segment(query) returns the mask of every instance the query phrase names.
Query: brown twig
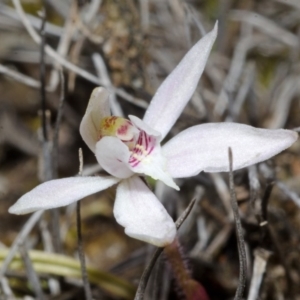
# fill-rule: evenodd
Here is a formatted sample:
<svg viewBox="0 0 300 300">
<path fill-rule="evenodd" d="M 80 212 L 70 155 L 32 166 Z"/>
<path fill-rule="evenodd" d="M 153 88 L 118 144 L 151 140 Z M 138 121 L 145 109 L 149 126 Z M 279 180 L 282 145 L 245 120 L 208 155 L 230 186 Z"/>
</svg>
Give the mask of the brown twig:
<svg viewBox="0 0 300 300">
<path fill-rule="evenodd" d="M 233 211 L 235 222 L 237 238 L 238 250 L 239 256 L 240 268 L 239 281 L 234 300 L 242 300 L 246 282 L 246 277 L 247 267 L 246 254 L 245 243 L 243 234 L 243 230 L 239 214 L 239 210 L 237 201 L 234 187 L 233 168 L 233 157 L 231 148 L 229 148 L 229 170 L 230 168 L 229 175 L 229 182 L 231 199 L 231 203 Z"/>
</svg>

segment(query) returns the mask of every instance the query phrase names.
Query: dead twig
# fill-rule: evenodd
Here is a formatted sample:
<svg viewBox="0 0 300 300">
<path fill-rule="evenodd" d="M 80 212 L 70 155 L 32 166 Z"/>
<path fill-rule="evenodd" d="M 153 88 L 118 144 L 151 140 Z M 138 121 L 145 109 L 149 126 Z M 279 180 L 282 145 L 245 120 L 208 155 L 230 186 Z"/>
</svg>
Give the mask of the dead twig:
<svg viewBox="0 0 300 300">
<path fill-rule="evenodd" d="M 80 76 L 93 83 L 97 85 L 102 85 L 106 87 L 106 84 L 102 82 L 99 78 L 71 63 L 61 56 L 52 48 L 48 45 L 45 45 L 45 53 L 55 60 L 67 69 L 72 71 Z M 40 37 L 32 26 L 30 22 L 26 16 L 19 0 L 12 0 L 13 4 L 15 7 L 22 21 L 24 26 L 32 38 L 38 45 L 42 42 Z M 113 87 L 113 90 L 116 94 L 129 102 L 134 104 L 143 108 L 148 108 L 148 103 L 142 99 L 138 99 L 132 96 L 123 90 L 118 88 Z"/>
<path fill-rule="evenodd" d="M 41 24 L 40 34 L 41 38 L 40 51 L 40 84 L 41 82 L 40 89 L 42 117 L 42 121 L 43 141 L 46 143 L 48 139 L 48 135 L 46 121 L 46 104 L 45 75 L 45 42 L 46 44 L 45 37 L 45 29 L 46 13 L 44 9 L 41 14 L 42 23 Z"/>
<path fill-rule="evenodd" d="M 93 61 L 99 78 L 104 82 L 108 85 L 107 86 L 111 87 L 113 86 L 107 69 L 104 61 L 102 57 L 99 53 L 94 53 L 92 56 Z M 123 117 L 124 115 L 122 108 L 117 99 L 114 91 L 113 90 L 110 96 L 110 103 L 112 114 L 116 116 L 120 116 Z"/>
<path fill-rule="evenodd" d="M 27 243 L 25 242 L 24 244 L 19 247 L 19 251 L 24 263 L 27 275 L 28 275 L 29 282 L 30 282 L 35 294 L 37 298 L 37 299 L 44 300 L 46 299 L 41 286 L 38 276 L 35 270 L 34 269 L 32 262 L 29 256 L 25 245 Z"/>
<path fill-rule="evenodd" d="M 243 231 L 239 214 L 239 210 L 234 187 L 233 168 L 233 160 L 232 151 L 229 147 L 229 170 L 230 168 L 229 175 L 229 182 L 231 199 L 231 203 L 233 211 L 235 222 L 237 238 L 238 249 L 239 257 L 240 268 L 239 281 L 234 300 L 242 300 L 246 283 L 247 269 L 246 252 Z"/>
<path fill-rule="evenodd" d="M 89 283 L 84 254 L 82 238 L 81 221 L 80 205 L 80 201 L 77 201 L 76 206 L 76 218 L 78 246 L 78 251 L 81 268 L 82 276 L 86 300 L 92 300 L 92 295 L 91 288 Z M 80 161 L 79 170 L 79 176 L 82 176 L 83 164 L 83 157 L 82 150 L 80 147 L 79 152 L 79 163 Z"/>
<path fill-rule="evenodd" d="M 40 82 L 28 76 L 22 74 L 5 66 L 0 64 L 0 73 L 12 78 L 18 82 L 34 88 L 40 88 Z"/>
<path fill-rule="evenodd" d="M 2 296 L 7 297 L 4 299 L 15 300 L 15 296 L 14 298 L 13 293 L 9 284 L 9 282 L 7 278 L 3 277 L 2 278 L 0 281 L 0 297 Z"/>
<path fill-rule="evenodd" d="M 299 48 L 299 40 L 297 36 L 293 34 L 289 31 L 279 26 L 273 21 L 257 13 L 241 10 L 231 10 L 230 15 L 230 19 L 243 22 L 246 22 L 257 28 L 263 32 L 270 37 L 274 38 L 292 48 Z"/>
<path fill-rule="evenodd" d="M 8 267 L 15 255 L 18 250 L 19 246 L 22 245 L 35 225 L 40 219 L 44 212 L 43 209 L 42 211 L 38 211 L 33 214 L 27 221 L 15 239 L 11 247 L 10 246 L 10 251 L 9 253 L 3 262 L 0 271 L 0 280 L 2 279 L 4 275 L 8 268 Z"/>
<path fill-rule="evenodd" d="M 233 221 L 233 215 L 232 210 L 230 204 L 230 192 L 227 185 L 225 181 L 221 175 L 217 173 L 211 173 L 210 176 L 212 179 L 218 194 L 222 202 L 228 216 L 229 220 Z"/>
<path fill-rule="evenodd" d="M 275 183 L 277 186 L 281 191 L 284 194 L 291 200 L 299 207 L 300 207 L 300 196 L 295 192 L 290 189 L 286 184 L 281 181 L 277 180 Z"/>
<path fill-rule="evenodd" d="M 247 300 L 254 300 L 258 299 L 260 287 L 263 279 L 263 276 L 266 270 L 267 261 L 271 254 L 271 252 L 261 248 L 254 250 L 254 261 L 253 272 L 251 280 L 249 292 Z"/>
<path fill-rule="evenodd" d="M 58 154 L 59 148 L 58 150 L 59 131 L 62 119 L 63 113 L 63 109 L 66 96 L 65 85 L 65 81 L 63 72 L 60 68 L 60 82 L 61 90 L 59 103 L 55 125 L 54 131 L 53 142 L 53 174 L 55 179 L 57 177 L 58 159 Z"/>
</svg>

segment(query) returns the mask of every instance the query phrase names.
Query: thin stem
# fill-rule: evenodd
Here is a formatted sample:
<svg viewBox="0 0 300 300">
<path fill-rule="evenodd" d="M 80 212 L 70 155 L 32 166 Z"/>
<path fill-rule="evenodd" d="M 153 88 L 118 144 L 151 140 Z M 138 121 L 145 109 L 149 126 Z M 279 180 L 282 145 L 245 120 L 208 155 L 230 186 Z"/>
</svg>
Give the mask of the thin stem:
<svg viewBox="0 0 300 300">
<path fill-rule="evenodd" d="M 53 178 L 57 178 L 58 172 L 58 157 L 59 147 L 58 143 L 59 137 L 59 131 L 63 113 L 63 109 L 65 98 L 65 83 L 64 76 L 63 72 L 61 68 L 59 68 L 60 76 L 60 85 L 61 89 L 57 115 L 55 124 L 53 140 L 52 153 L 52 172 Z M 60 231 L 58 226 L 59 222 L 59 210 L 60 209 L 56 208 L 51 210 L 52 218 L 52 226 L 53 240 L 54 248 L 56 252 L 60 253 L 62 248 L 61 243 Z"/>
<path fill-rule="evenodd" d="M 268 182 L 265 192 L 263 196 L 262 203 L 262 221 L 267 221 L 268 219 L 268 205 L 270 197 L 271 194 L 275 183 L 274 181 L 269 181 L 271 182 Z"/>
<path fill-rule="evenodd" d="M 15 255 L 20 245 L 24 243 L 25 240 L 28 236 L 32 229 L 35 225 L 40 219 L 44 211 L 38 211 L 33 214 L 30 217 L 22 228 L 21 232 L 18 234 L 10 248 L 10 250 L 8 254 L 5 258 L 2 264 L 0 271 L 0 280 L 1 280 L 5 273 L 8 268 L 8 267 Z"/>
<path fill-rule="evenodd" d="M 254 252 L 254 259 L 252 276 L 249 291 L 247 300 L 255 300 L 259 298 L 259 291 L 263 280 L 263 276 L 266 270 L 267 262 L 271 254 L 271 252 L 267 250 L 261 248 L 257 248 Z"/>
<path fill-rule="evenodd" d="M 269 231 L 268 220 L 268 205 L 271 194 L 272 191 L 275 183 L 274 181 L 269 181 L 268 183 L 262 199 L 261 212 L 261 218 L 260 222 L 261 232 L 261 239 L 262 243 L 267 249 L 269 248 L 270 236 L 268 235 Z"/>
<path fill-rule="evenodd" d="M 46 14 L 45 9 L 43 9 L 42 14 L 42 20 L 40 32 L 41 37 L 40 52 L 40 78 L 41 86 L 40 90 L 41 94 L 41 99 L 42 119 L 43 140 L 46 141 L 48 140 L 47 130 L 46 119 L 46 103 L 45 74 L 45 30 Z"/>
<path fill-rule="evenodd" d="M 86 266 L 84 253 L 83 248 L 82 235 L 81 224 L 81 220 L 80 201 L 77 201 L 76 206 L 76 219 L 77 229 L 78 247 L 78 251 L 81 268 L 83 284 L 84 286 L 86 300 L 92 300 L 92 294 L 89 282 L 88 277 Z M 79 159 L 80 163 L 79 172 L 79 176 L 83 175 L 82 174 L 83 166 L 83 159 L 82 150 L 80 147 L 79 152 Z"/>
<path fill-rule="evenodd" d="M 33 266 L 33 264 L 30 257 L 29 256 L 28 251 L 25 244 L 27 243 L 24 243 L 23 245 L 19 247 L 19 251 L 21 256 L 23 260 L 24 265 L 28 275 L 29 281 L 30 282 L 35 294 L 39 300 L 44 300 L 46 299 L 41 286 L 39 278 Z"/>
<path fill-rule="evenodd" d="M 142 300 L 144 297 L 145 290 L 149 279 L 153 268 L 158 258 L 161 254 L 163 252 L 164 248 L 158 248 L 154 253 L 149 263 L 146 267 L 144 271 L 140 280 L 139 284 L 134 300 Z M 189 205 L 183 213 L 178 219 L 175 224 L 177 229 L 178 230 L 185 220 L 190 213 L 195 203 L 196 199 L 193 199 L 190 203 Z"/>
<path fill-rule="evenodd" d="M 231 148 L 229 148 L 229 170 L 230 168 L 229 175 L 229 182 L 231 199 L 231 203 L 233 211 L 235 222 L 237 239 L 238 249 L 240 268 L 239 281 L 234 300 L 240 300 L 242 299 L 246 283 L 246 275 L 247 269 L 246 254 L 245 243 L 243 234 L 243 230 L 239 214 L 239 210 L 237 201 L 234 187 L 233 168 L 233 157 Z"/>
<path fill-rule="evenodd" d="M 59 131 L 63 115 L 63 111 L 65 99 L 66 97 L 65 80 L 63 72 L 61 68 L 59 69 L 60 77 L 60 89 L 61 87 L 59 104 L 57 114 L 54 131 L 53 142 L 53 161 L 54 165 L 53 169 L 54 177 L 57 177 L 58 159 L 58 155 L 59 147 L 58 149 Z"/>
</svg>

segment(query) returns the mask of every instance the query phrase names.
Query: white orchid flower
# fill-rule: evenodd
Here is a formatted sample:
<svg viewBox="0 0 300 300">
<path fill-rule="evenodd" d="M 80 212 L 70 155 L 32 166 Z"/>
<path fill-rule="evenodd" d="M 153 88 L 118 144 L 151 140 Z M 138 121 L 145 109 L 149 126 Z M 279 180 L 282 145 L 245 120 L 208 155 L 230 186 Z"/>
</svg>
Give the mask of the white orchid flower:
<svg viewBox="0 0 300 300">
<path fill-rule="evenodd" d="M 142 180 L 138 176 L 147 175 L 155 179 L 163 181 L 168 186 L 179 189 L 173 179 L 193 176 L 202 171 L 211 172 L 229 171 L 228 148 L 231 147 L 234 155 L 233 166 L 235 170 L 266 160 L 287 148 L 296 141 L 297 135 L 294 131 L 280 129 L 276 130 L 258 129 L 246 125 L 234 123 L 211 123 L 194 126 L 181 132 L 161 147 L 160 143 L 170 130 L 194 92 L 204 68 L 217 34 L 217 24 L 214 29 L 193 46 L 159 88 L 153 98 L 142 120 L 134 116 L 129 116 L 129 120 L 123 118 L 110 115 L 109 102 L 109 96 L 105 89 L 100 87 L 93 90 L 87 109 L 80 126 L 80 132 L 83 139 L 96 156 L 99 163 L 111 176 L 85 177 L 73 177 L 45 182 L 23 196 L 9 209 L 9 213 L 20 214 L 64 206 L 97 192 L 101 191 L 118 183 L 114 208 L 114 215 L 118 223 L 125 227 L 125 233 L 134 238 L 162 247 L 172 242 L 176 234 L 175 224 L 161 203 Z"/>
</svg>

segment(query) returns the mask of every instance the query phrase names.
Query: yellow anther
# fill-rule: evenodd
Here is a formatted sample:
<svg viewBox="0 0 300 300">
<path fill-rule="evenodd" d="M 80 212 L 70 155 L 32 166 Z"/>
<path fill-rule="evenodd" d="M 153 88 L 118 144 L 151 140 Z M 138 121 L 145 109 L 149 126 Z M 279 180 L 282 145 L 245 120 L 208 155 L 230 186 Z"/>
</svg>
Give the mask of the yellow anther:
<svg viewBox="0 0 300 300">
<path fill-rule="evenodd" d="M 116 136 L 117 134 L 118 129 L 122 126 L 127 124 L 128 120 L 126 120 L 126 119 L 114 116 L 110 116 L 112 117 L 107 117 L 102 119 L 100 125 L 100 132 L 101 136 Z"/>
<path fill-rule="evenodd" d="M 106 117 L 101 120 L 99 128 L 99 139 L 106 136 L 112 136 L 117 137 L 122 141 L 127 144 L 127 146 L 131 149 L 133 148 L 135 144 L 136 138 L 137 137 L 139 132 L 137 128 L 133 126 L 131 122 L 127 119 L 115 116 L 110 116 L 112 117 Z"/>
</svg>

